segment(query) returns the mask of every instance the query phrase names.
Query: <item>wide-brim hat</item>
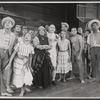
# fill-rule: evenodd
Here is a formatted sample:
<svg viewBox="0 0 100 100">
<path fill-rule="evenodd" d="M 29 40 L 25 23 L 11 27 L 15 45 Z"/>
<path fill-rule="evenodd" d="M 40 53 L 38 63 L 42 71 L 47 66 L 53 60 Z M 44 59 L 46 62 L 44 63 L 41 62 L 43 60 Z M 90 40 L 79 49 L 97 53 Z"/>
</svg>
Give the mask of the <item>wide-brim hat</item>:
<svg viewBox="0 0 100 100">
<path fill-rule="evenodd" d="M 44 29 L 44 30 L 46 29 L 42 26 L 41 26 L 37 29 L 39 30 Z"/>
<path fill-rule="evenodd" d="M 88 23 L 87 27 L 88 25 L 88 29 L 92 29 L 91 25 L 94 23 L 97 23 L 100 28 L 100 21 L 96 19 L 92 20 L 89 22 Z"/>
<path fill-rule="evenodd" d="M 27 26 L 23 26 L 22 29 L 28 29 L 28 27 Z"/>
<path fill-rule="evenodd" d="M 14 19 L 13 19 L 10 17 L 6 17 L 2 19 L 1 24 L 3 26 L 5 21 L 11 21 L 13 26 L 15 25 L 15 23 Z"/>
<path fill-rule="evenodd" d="M 65 22 L 61 22 L 61 25 L 65 25 L 69 30 L 69 24 Z"/>
</svg>

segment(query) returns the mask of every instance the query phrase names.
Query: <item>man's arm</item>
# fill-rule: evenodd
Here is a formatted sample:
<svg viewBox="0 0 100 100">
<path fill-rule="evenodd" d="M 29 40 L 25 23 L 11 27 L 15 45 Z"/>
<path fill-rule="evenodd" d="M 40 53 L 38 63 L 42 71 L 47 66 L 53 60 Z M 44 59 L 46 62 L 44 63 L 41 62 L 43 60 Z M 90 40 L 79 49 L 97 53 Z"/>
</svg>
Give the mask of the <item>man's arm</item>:
<svg viewBox="0 0 100 100">
<path fill-rule="evenodd" d="M 90 60 L 90 54 L 91 44 L 90 40 L 90 36 L 89 34 L 87 38 L 88 50 L 88 57 Z"/>
<path fill-rule="evenodd" d="M 84 45 L 84 41 L 82 37 L 80 36 L 78 37 L 80 48 L 79 55 L 77 56 L 81 56 L 81 55 L 83 51 Z"/>
</svg>

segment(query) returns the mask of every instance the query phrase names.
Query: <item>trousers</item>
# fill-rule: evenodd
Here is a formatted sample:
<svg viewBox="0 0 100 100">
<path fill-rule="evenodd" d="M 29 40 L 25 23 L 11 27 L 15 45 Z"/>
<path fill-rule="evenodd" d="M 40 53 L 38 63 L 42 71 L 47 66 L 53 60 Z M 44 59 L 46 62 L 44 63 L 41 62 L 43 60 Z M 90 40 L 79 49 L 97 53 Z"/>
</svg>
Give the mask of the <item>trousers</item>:
<svg viewBox="0 0 100 100">
<path fill-rule="evenodd" d="M 8 52 L 5 52 L 5 50 L 0 48 L 0 72 L 1 76 L 0 74 L 0 79 L 1 83 L 0 81 L 1 85 L 1 93 L 3 93 L 7 92 L 6 89 L 7 84 L 10 84 L 10 78 L 11 72 L 11 68 L 7 70 L 5 70 L 6 65 L 8 64 L 9 58 Z"/>
<path fill-rule="evenodd" d="M 92 76 L 98 78 L 100 81 L 100 47 L 92 47 L 91 50 L 91 62 L 92 72 Z"/>
</svg>

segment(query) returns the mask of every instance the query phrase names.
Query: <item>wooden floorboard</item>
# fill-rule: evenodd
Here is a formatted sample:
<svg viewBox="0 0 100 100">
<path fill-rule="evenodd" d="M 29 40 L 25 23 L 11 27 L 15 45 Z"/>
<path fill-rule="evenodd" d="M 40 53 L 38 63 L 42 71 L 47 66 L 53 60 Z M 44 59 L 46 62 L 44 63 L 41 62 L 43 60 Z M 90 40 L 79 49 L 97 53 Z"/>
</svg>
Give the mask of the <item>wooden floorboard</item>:
<svg viewBox="0 0 100 100">
<path fill-rule="evenodd" d="M 58 82 L 57 86 L 54 86 L 52 85 L 48 88 L 44 90 L 45 89 L 40 89 L 32 88 L 31 86 L 32 91 L 30 93 L 26 93 L 24 97 L 59 97 L 57 98 L 62 97 L 66 97 L 64 98 L 70 97 L 68 98 L 75 97 L 100 97 L 100 83 L 95 82 L 91 83 L 89 83 L 87 79 L 85 80 L 86 82 L 85 84 L 81 84 L 79 80 L 67 81 L 66 83 L 62 82 Z M 17 96 L 17 98 L 20 91 L 18 88 L 13 95 L 13 96 Z"/>
</svg>

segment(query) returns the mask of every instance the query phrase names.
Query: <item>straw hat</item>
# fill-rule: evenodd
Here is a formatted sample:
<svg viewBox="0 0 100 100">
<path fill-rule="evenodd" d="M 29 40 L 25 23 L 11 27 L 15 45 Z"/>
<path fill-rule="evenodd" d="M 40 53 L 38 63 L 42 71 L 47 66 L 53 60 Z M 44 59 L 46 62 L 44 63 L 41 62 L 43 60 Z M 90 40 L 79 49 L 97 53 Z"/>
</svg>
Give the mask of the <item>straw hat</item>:
<svg viewBox="0 0 100 100">
<path fill-rule="evenodd" d="M 96 19 L 92 20 L 88 23 L 88 28 L 91 29 L 93 28 L 91 27 L 93 23 L 97 23 L 100 28 L 100 21 Z"/>
<path fill-rule="evenodd" d="M 5 21 L 11 21 L 13 26 L 15 25 L 15 23 L 14 19 L 13 19 L 10 17 L 6 17 L 2 19 L 1 24 L 3 26 Z"/>
<path fill-rule="evenodd" d="M 40 26 L 38 29 L 38 30 L 45 29 L 43 26 Z"/>
<path fill-rule="evenodd" d="M 69 30 L 69 24 L 65 22 L 61 22 L 61 25 L 65 25 Z"/>
</svg>

